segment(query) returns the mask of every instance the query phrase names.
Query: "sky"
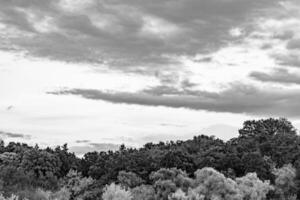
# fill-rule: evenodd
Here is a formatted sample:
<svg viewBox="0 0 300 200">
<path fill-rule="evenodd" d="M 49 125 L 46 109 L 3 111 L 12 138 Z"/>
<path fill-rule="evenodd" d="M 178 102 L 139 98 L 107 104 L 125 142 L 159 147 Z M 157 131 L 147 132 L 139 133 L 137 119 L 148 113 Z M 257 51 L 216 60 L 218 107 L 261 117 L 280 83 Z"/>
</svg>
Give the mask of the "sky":
<svg viewBox="0 0 300 200">
<path fill-rule="evenodd" d="M 293 0 L 151 0 L 0 0 L 0 137 L 6 141 L 17 141 L 44 146 L 53 146 L 68 143 L 71 150 L 79 154 L 90 150 L 115 149 L 122 143 L 131 146 L 140 146 L 147 142 L 188 139 L 199 134 L 214 135 L 219 138 L 227 140 L 238 135 L 238 130 L 245 120 L 273 117 L 284 117 L 289 119 L 296 127 L 300 128 L 300 28 L 300 1 Z"/>
</svg>

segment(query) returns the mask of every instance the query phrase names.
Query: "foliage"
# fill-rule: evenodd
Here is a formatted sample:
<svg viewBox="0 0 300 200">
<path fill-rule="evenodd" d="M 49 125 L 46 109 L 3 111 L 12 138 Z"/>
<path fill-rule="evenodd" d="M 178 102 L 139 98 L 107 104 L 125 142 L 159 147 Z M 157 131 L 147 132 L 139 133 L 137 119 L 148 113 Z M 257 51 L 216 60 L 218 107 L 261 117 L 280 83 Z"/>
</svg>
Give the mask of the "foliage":
<svg viewBox="0 0 300 200">
<path fill-rule="evenodd" d="M 67 174 L 67 178 L 64 188 L 69 192 L 64 194 L 70 196 L 70 199 L 84 199 L 85 193 L 87 191 L 88 187 L 92 185 L 94 182 L 94 180 L 92 178 L 82 177 L 81 173 L 77 173 L 79 172 L 72 170 Z M 63 195 L 64 190 L 62 190 L 61 192 Z"/>
<path fill-rule="evenodd" d="M 6 198 L 1 194 L 0 195 L 0 200 L 18 200 L 19 199 L 18 196 L 12 194 L 11 196 Z"/>
<path fill-rule="evenodd" d="M 262 200 L 266 199 L 267 195 L 270 191 L 274 189 L 270 184 L 269 181 L 262 181 L 257 177 L 256 173 L 248 173 L 246 176 L 239 178 L 236 179 L 236 182 L 241 195 L 245 200 Z"/>
<path fill-rule="evenodd" d="M 283 199 L 281 200 L 289 199 L 293 196 L 296 196 L 296 192 L 297 190 L 295 181 L 296 175 L 296 170 L 293 166 L 289 164 L 282 167 L 283 168 L 275 169 L 274 172 L 273 172 L 276 178 L 275 177 L 276 196 L 279 199 Z"/>
<path fill-rule="evenodd" d="M 211 168 L 204 168 L 200 170 L 197 170 L 195 173 L 196 178 L 195 181 L 196 186 L 193 190 L 192 193 L 196 194 L 201 197 L 202 196 L 203 196 L 208 199 L 225 200 L 237 200 L 241 199 L 237 185 L 232 179 L 228 178 L 227 178 L 222 174 Z"/>
<path fill-rule="evenodd" d="M 155 191 L 153 187 L 154 186 L 148 185 L 142 185 L 137 187 L 136 187 L 131 190 L 132 196 L 133 197 L 132 200 L 155 200 Z"/>
<path fill-rule="evenodd" d="M 143 181 L 139 176 L 132 172 L 130 172 L 120 171 L 118 175 L 118 180 L 120 184 L 126 188 L 133 188 L 138 186 L 142 184 L 143 182 Z"/>
<path fill-rule="evenodd" d="M 124 189 L 119 185 L 117 185 L 113 183 L 108 186 L 105 187 L 104 192 L 102 196 L 102 199 L 105 200 L 130 200 L 132 199 L 132 195 L 130 191 Z"/>
<path fill-rule="evenodd" d="M 150 179 L 154 181 L 153 185 L 156 192 L 156 198 L 159 199 L 168 199 L 168 196 L 179 188 L 180 188 L 185 191 L 187 191 L 190 186 L 192 185 L 192 181 L 185 172 L 179 169 L 173 168 L 169 169 L 163 168 L 159 170 L 155 172 L 154 172 L 150 175 Z"/>
<path fill-rule="evenodd" d="M 7 144 L 0 140 L 0 190 L 6 198 L 14 193 L 21 198 L 38 199 L 81 199 L 88 200 L 101 199 L 103 192 L 109 193 L 114 190 L 124 192 L 130 196 L 126 197 L 136 200 L 140 199 L 150 200 L 154 198 L 164 200 L 169 198 L 174 199 L 234 199 L 242 198 L 243 200 L 260 199 L 293 199 L 300 195 L 300 136 L 296 134 L 296 130 L 290 122 L 283 118 L 276 119 L 271 118 L 267 119 L 245 121 L 237 137 L 226 142 L 211 136 L 200 135 L 185 141 L 172 141 L 146 144 L 141 148 L 128 148 L 122 145 L 118 151 L 96 152 L 88 152 L 81 158 L 76 157 L 74 153 L 69 152 L 67 145 L 43 149 L 37 146 L 33 147 L 25 144 L 11 142 Z M 109 186 L 113 181 L 119 185 Z"/>
</svg>

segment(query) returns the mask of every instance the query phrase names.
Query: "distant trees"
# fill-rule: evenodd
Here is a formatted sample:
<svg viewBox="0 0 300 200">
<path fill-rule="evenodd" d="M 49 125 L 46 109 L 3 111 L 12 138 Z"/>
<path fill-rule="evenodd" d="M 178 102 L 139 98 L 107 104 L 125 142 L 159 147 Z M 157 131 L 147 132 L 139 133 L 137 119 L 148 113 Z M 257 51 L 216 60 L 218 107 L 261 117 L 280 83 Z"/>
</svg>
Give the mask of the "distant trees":
<svg viewBox="0 0 300 200">
<path fill-rule="evenodd" d="M 245 121 L 237 137 L 225 142 L 214 137 L 200 135 L 186 141 L 174 141 L 154 143 L 147 143 L 140 149 L 128 148 L 122 145 L 118 151 L 98 152 L 88 152 L 81 158 L 77 158 L 74 154 L 69 152 L 67 145 L 43 149 L 22 144 L 12 142 L 5 145 L 3 141 L 0 142 L 0 189 L 5 197 L 15 194 L 21 198 L 26 197 L 30 199 L 48 199 L 65 200 L 69 199 L 88 200 L 95 200 L 104 198 L 113 199 L 114 190 L 119 198 L 123 195 L 127 198 L 134 200 L 192 200 L 201 199 L 206 200 L 210 199 L 217 200 L 233 199 L 250 200 L 254 199 L 291 200 L 300 197 L 300 136 L 296 134 L 296 130 L 288 120 L 282 118 L 276 119 L 266 119 Z"/>
<path fill-rule="evenodd" d="M 173 150 L 168 150 L 164 155 L 161 160 L 161 166 L 165 168 L 170 168 L 175 167 L 183 170 L 188 172 L 189 173 L 193 173 L 193 171 L 195 168 L 194 160 L 193 159 L 188 153 L 181 150 L 175 150 L 171 149 Z"/>
<path fill-rule="evenodd" d="M 34 148 L 24 152 L 22 160 L 20 164 L 20 168 L 24 170 L 26 174 L 30 175 L 32 179 L 32 184 L 35 186 L 39 186 L 46 189 L 57 189 L 58 185 L 58 180 L 59 170 L 62 165 L 60 159 L 56 156 L 46 151 L 42 151 L 36 148 Z"/>
<path fill-rule="evenodd" d="M 55 190 L 59 188 L 63 178 L 66 178 L 65 172 L 73 168 L 77 168 L 76 164 L 80 161 L 73 153 L 68 152 L 66 144 L 61 150 L 59 146 L 55 151 L 49 148 L 45 149 L 41 149 L 37 146 L 31 147 L 25 144 L 15 143 L 11 142 L 6 146 L 2 143 L 1 147 L 0 162 L 0 188 L 4 195 L 8 195 L 13 193 L 17 194 L 32 193 L 27 191 L 33 191 L 37 188 L 42 188 L 46 190 Z M 70 164 L 65 165 L 67 162 Z"/>
</svg>

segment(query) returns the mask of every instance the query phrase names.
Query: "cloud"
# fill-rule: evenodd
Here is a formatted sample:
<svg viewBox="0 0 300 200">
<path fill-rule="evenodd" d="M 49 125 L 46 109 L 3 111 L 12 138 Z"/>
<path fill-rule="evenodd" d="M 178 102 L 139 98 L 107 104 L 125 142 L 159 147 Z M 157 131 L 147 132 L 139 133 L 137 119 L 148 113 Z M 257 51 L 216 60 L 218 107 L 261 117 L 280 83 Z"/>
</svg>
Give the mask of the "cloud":
<svg viewBox="0 0 300 200">
<path fill-rule="evenodd" d="M 143 90 L 143 93 L 148 94 L 155 96 L 160 96 L 165 94 L 172 95 L 179 95 L 183 92 L 177 89 L 178 88 L 167 86 L 161 85 L 159 86 L 146 89 Z"/>
<path fill-rule="evenodd" d="M 116 144 L 106 143 L 89 143 L 90 146 L 101 151 L 116 150 L 118 150 L 120 145 Z"/>
<path fill-rule="evenodd" d="M 300 67 L 300 56 L 298 54 L 291 52 L 287 53 L 289 54 L 283 54 L 285 55 L 282 54 L 274 55 L 274 57 L 280 65 L 292 67 L 298 67 L 296 68 Z"/>
<path fill-rule="evenodd" d="M 299 55 L 300 43 L 300 27 L 300 15 L 299 11 L 300 7 L 299 1 L 293 0 L 288 0 L 279 2 L 280 8 L 274 9 L 270 12 L 268 16 L 265 16 L 258 20 L 257 27 L 254 28 L 252 34 L 250 34 L 252 37 L 258 39 L 257 42 L 261 42 L 263 44 L 262 46 L 270 56 L 274 60 L 277 65 L 284 67 L 300 67 L 300 59 Z"/>
<path fill-rule="evenodd" d="M 5 108 L 7 109 L 5 110 L 9 111 L 15 108 L 13 107 L 15 106 L 11 105 Z"/>
<path fill-rule="evenodd" d="M 119 92 L 108 92 L 96 90 L 82 89 L 72 89 L 53 92 L 49 94 L 62 95 L 76 95 L 87 99 L 107 101 L 108 102 L 122 104 L 130 104 L 148 106 L 162 106 L 174 108 L 183 108 L 195 110 L 203 110 L 215 112 L 244 113 L 254 115 L 273 115 L 285 117 L 299 117 L 300 115 L 299 103 L 300 97 L 300 89 L 291 90 L 273 89 L 274 90 L 257 88 L 255 87 L 238 83 L 236 84 L 232 84 L 231 87 L 220 92 L 196 91 L 186 90 L 174 92 L 174 90 L 167 90 L 163 93 L 160 87 L 146 90 L 135 93 Z"/>
<path fill-rule="evenodd" d="M 175 134 L 148 134 L 150 135 L 143 136 L 139 138 L 138 138 L 140 142 L 140 144 L 143 144 L 151 142 L 156 143 L 160 142 L 175 141 L 179 139 L 179 136 Z M 192 136 L 191 134 L 190 139 Z"/>
<path fill-rule="evenodd" d="M 162 123 L 158 125 L 162 126 L 173 127 L 186 127 L 186 125 L 180 124 L 172 124 L 166 123 Z"/>
<path fill-rule="evenodd" d="M 108 141 L 122 141 L 122 143 L 131 143 L 136 141 L 136 138 L 130 137 L 126 137 L 123 136 L 119 137 L 110 137 L 102 138 L 103 140 Z"/>
<path fill-rule="evenodd" d="M 272 73 L 258 72 L 259 71 L 252 72 L 249 76 L 252 78 L 262 82 L 268 82 L 284 84 L 300 84 L 300 74 L 295 73 L 291 73 L 286 69 L 274 69 Z"/>
<path fill-rule="evenodd" d="M 0 131 L 0 137 L 11 138 L 17 138 L 26 139 L 30 139 L 31 137 L 32 136 L 23 134 L 17 133 L 15 133 Z"/>
<path fill-rule="evenodd" d="M 289 30 L 283 30 L 280 32 L 275 33 L 273 37 L 276 39 L 284 40 L 288 40 L 292 39 L 295 35 L 295 33 L 293 31 Z"/>
<path fill-rule="evenodd" d="M 287 45 L 287 49 L 300 49 L 300 39 L 292 39 L 291 41 L 290 39 Z"/>
<path fill-rule="evenodd" d="M 203 62 L 204 63 L 208 63 L 212 61 L 213 61 L 212 57 L 206 57 L 196 60 L 193 61 L 198 62 L 200 63 Z"/>
<path fill-rule="evenodd" d="M 258 0 L 249 1 L 245 0 L 189 0 L 182 2 L 165 0 L 155 1 L 150 3 L 146 0 L 118 0 L 110 1 L 102 0 L 98 1 L 92 0 L 81 2 L 77 0 L 72 1 L 68 0 L 18 0 L 1 2 L 0 15 L 0 22 L 3 26 L 1 37 L 0 47 L 7 48 L 7 42 L 16 49 L 23 51 L 32 56 L 40 57 L 70 62 L 84 62 L 96 64 L 106 64 L 119 70 L 128 71 L 151 71 L 155 68 L 172 65 L 178 62 L 176 58 L 181 55 L 193 55 L 204 52 L 213 51 L 237 39 L 230 34 L 230 30 L 240 30 L 239 27 L 263 13 L 266 9 L 274 6 L 280 1 Z"/>
<path fill-rule="evenodd" d="M 77 140 L 74 142 L 79 143 L 89 143 L 91 141 L 89 140 Z"/>
<path fill-rule="evenodd" d="M 113 150 L 112 151 L 118 150 L 120 145 L 108 143 L 89 143 L 89 144 L 82 146 L 72 146 L 69 148 L 71 152 L 73 152 L 78 155 L 81 156 L 86 153 L 89 152 L 97 151 L 97 152 Z"/>
<path fill-rule="evenodd" d="M 238 136 L 238 127 L 231 126 L 223 124 L 215 124 L 208 127 L 203 128 L 200 132 L 202 134 L 208 135 L 212 135 L 216 136 L 216 137 L 226 141 Z"/>
</svg>

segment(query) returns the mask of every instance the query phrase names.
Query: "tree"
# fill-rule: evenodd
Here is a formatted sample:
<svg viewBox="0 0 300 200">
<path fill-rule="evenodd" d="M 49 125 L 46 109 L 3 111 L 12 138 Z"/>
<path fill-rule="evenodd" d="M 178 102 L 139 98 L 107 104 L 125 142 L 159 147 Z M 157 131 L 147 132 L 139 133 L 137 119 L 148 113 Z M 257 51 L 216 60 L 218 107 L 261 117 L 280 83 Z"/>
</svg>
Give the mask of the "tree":
<svg viewBox="0 0 300 200">
<path fill-rule="evenodd" d="M 191 195 L 188 195 L 180 189 L 177 190 L 177 191 L 169 196 L 169 200 L 189 200 L 193 199 L 191 197 Z M 194 200 L 204 200 L 204 196 L 201 197 L 203 198 L 194 198 Z"/>
<path fill-rule="evenodd" d="M 85 156 L 83 157 L 80 162 L 79 169 L 82 173 L 83 176 L 88 176 L 92 174 L 89 174 L 90 170 L 90 167 L 96 163 L 99 156 L 97 152 L 89 152 L 83 155 Z"/>
<path fill-rule="evenodd" d="M 117 184 L 113 183 L 103 189 L 105 190 L 104 191 L 102 195 L 102 199 L 105 200 L 130 200 L 132 199 L 132 195 L 130 191 L 124 189 L 119 185 L 115 185 Z"/>
<path fill-rule="evenodd" d="M 155 200 L 155 191 L 153 187 L 154 186 L 148 185 L 141 185 L 136 187 L 131 190 L 132 196 L 133 197 L 132 200 Z"/>
<path fill-rule="evenodd" d="M 256 172 L 258 176 L 264 180 L 270 179 L 272 176 L 271 167 L 265 158 L 258 152 L 250 152 L 252 153 L 247 153 L 243 155 L 242 159 L 242 163 L 244 163 L 244 173 Z"/>
<path fill-rule="evenodd" d="M 252 120 L 244 121 L 243 128 L 239 130 L 240 137 L 244 137 L 248 138 L 250 137 L 254 137 L 260 141 L 265 140 L 269 137 L 275 135 L 279 133 L 288 133 L 297 134 L 296 130 L 290 122 L 284 118 L 275 119 L 273 118 L 268 118 L 270 119 Z"/>
<path fill-rule="evenodd" d="M 136 187 L 140 185 L 144 182 L 140 177 L 135 174 L 136 173 L 130 172 L 120 171 L 118 176 L 118 180 L 121 185 L 126 188 L 132 188 Z"/>
<path fill-rule="evenodd" d="M 296 196 L 297 191 L 297 187 L 295 182 L 296 174 L 296 169 L 290 164 L 283 166 L 282 168 L 276 169 L 273 172 L 276 178 L 275 179 L 275 187 L 276 195 L 278 199 L 287 200 L 293 196 Z"/>
<path fill-rule="evenodd" d="M 33 178 L 34 182 L 32 183 L 37 187 L 41 187 L 47 189 L 57 189 L 58 185 L 58 179 L 61 163 L 58 157 L 44 150 L 39 150 L 38 148 L 34 148 L 26 151 L 23 156 L 22 162 L 20 163 L 20 167 L 26 172 L 24 173 L 30 174 Z"/>
<path fill-rule="evenodd" d="M 78 168 L 79 163 L 79 159 L 76 157 L 74 153 L 72 153 L 68 152 L 68 149 L 67 144 L 65 144 L 61 147 L 59 146 L 55 148 L 54 152 L 52 153 L 57 157 L 58 157 L 61 163 L 61 165 L 59 171 L 59 178 L 66 176 L 71 169 L 73 170 L 77 170 Z"/>
<path fill-rule="evenodd" d="M 195 169 L 195 165 L 191 156 L 181 150 L 168 150 L 162 158 L 161 162 L 161 166 L 164 168 L 176 168 L 181 169 L 189 173 L 192 173 Z"/>
<path fill-rule="evenodd" d="M 19 197 L 15 195 L 11 195 L 11 196 L 6 198 L 2 195 L 4 194 L 0 194 L 0 200 L 19 200 Z"/>
<path fill-rule="evenodd" d="M 249 173 L 245 176 L 240 178 L 235 179 L 238 186 L 238 188 L 243 199 L 244 200 L 262 200 L 266 199 L 267 195 L 269 192 L 269 191 L 273 190 L 273 187 L 271 186 L 269 181 L 262 181 L 257 177 L 256 173 Z"/>
<path fill-rule="evenodd" d="M 77 199 L 79 199 L 83 197 L 89 186 L 91 186 L 94 182 L 94 180 L 92 178 L 82 177 L 82 175 L 76 171 L 72 170 L 67 174 L 67 180 L 64 187 L 69 191 L 70 195 L 70 200 Z"/>
<path fill-rule="evenodd" d="M 237 185 L 235 181 L 229 178 L 226 178 L 224 175 L 217 171 L 212 168 L 204 168 L 199 170 L 198 169 L 195 173 L 196 178 L 195 183 L 196 187 L 189 191 L 189 195 L 198 196 L 198 198 L 203 197 L 205 197 L 205 199 L 226 200 L 240 200 L 242 199 Z"/>
<path fill-rule="evenodd" d="M 169 169 L 163 168 L 155 172 L 150 175 L 150 179 L 153 180 L 154 184 L 154 188 L 156 192 L 156 198 L 161 199 L 167 199 L 170 194 L 175 192 L 180 187 L 183 191 L 187 191 L 190 186 L 192 185 L 192 181 L 185 172 L 179 169 L 173 168 Z"/>
</svg>

